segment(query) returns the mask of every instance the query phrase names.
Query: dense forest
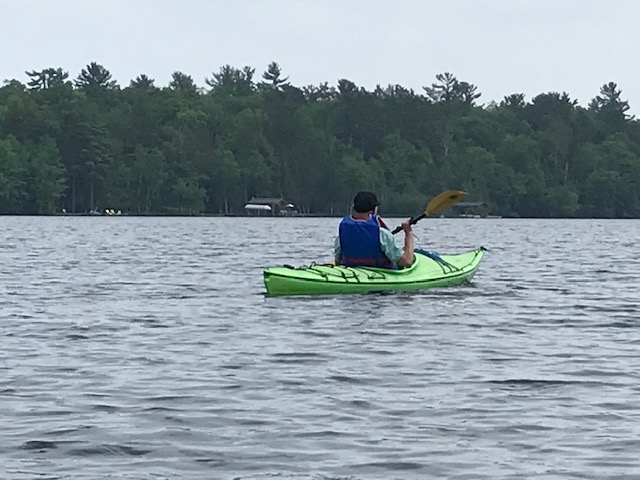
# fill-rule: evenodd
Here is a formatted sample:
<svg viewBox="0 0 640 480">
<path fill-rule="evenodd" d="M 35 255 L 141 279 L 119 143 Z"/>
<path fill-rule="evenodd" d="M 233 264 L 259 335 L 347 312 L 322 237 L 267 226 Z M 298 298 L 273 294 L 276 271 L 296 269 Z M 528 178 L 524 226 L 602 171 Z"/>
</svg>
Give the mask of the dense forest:
<svg viewBox="0 0 640 480">
<path fill-rule="evenodd" d="M 284 197 L 304 213 L 343 215 L 357 189 L 371 189 L 379 195 L 385 214 L 411 215 L 421 210 L 431 196 L 451 187 L 469 192 L 467 200 L 487 203 L 492 214 L 506 216 L 640 218 L 640 123 L 627 113 L 629 106 L 615 82 L 604 84 L 585 109 L 566 93 L 544 92 L 527 102 L 523 94 L 513 94 L 486 105 L 478 105 L 479 88 L 448 73 L 439 74 L 419 93 L 395 84 L 370 91 L 342 78 L 335 87 L 325 83 L 300 88 L 290 84 L 277 63 L 271 63 L 263 74 L 256 77 L 254 68 L 223 66 L 199 87 L 189 75 L 176 71 L 167 86 L 156 86 L 155 81 L 142 73 L 125 87 L 119 86 L 105 67 L 91 62 L 73 81 L 61 67 L 27 72 L 26 84 L 16 80 L 5 81 L 0 90 L 0 214 L 46 214 L 111 208 L 132 214 L 242 213 L 244 204 L 253 196 Z"/>
</svg>

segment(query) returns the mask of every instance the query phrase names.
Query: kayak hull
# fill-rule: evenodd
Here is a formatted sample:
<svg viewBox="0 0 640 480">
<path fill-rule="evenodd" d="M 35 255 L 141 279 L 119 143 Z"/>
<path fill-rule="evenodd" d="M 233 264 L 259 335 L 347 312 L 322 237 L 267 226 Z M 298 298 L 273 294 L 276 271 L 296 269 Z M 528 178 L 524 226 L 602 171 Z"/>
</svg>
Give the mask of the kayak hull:
<svg viewBox="0 0 640 480">
<path fill-rule="evenodd" d="M 326 295 L 349 294 L 389 291 L 406 291 L 455 286 L 467 283 L 473 278 L 484 256 L 485 248 L 481 247 L 467 252 L 451 255 L 440 255 L 420 250 L 416 250 L 414 264 L 409 268 L 397 270 L 363 267 L 347 267 L 328 264 L 315 264 L 296 268 L 288 266 L 267 268 L 263 275 L 267 296 L 312 295 Z"/>
</svg>

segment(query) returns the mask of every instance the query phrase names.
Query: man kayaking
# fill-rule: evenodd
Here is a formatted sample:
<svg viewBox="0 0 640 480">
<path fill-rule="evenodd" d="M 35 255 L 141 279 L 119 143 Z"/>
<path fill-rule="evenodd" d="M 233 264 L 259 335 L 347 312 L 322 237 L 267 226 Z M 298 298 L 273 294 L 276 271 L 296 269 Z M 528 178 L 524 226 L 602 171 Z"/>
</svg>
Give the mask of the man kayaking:
<svg viewBox="0 0 640 480">
<path fill-rule="evenodd" d="M 339 233 L 335 240 L 334 250 L 336 264 L 347 266 L 363 266 L 396 269 L 398 264 L 403 267 L 411 267 L 414 257 L 414 247 L 412 229 L 409 218 L 401 224 L 405 236 L 404 241 L 404 248 L 398 246 L 393 235 L 377 213 L 379 203 L 375 194 L 367 191 L 360 191 L 354 197 L 351 215 L 343 218 L 339 226 Z"/>
</svg>

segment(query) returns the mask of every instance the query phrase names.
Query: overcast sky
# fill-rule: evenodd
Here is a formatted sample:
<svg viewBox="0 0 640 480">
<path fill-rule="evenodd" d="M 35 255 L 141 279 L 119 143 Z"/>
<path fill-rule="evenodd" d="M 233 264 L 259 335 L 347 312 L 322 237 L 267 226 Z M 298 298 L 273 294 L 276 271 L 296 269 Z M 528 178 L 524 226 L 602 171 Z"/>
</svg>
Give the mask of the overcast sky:
<svg viewBox="0 0 640 480">
<path fill-rule="evenodd" d="M 223 65 L 252 66 L 258 79 L 271 61 L 277 61 L 294 86 L 316 85 L 325 81 L 335 86 L 342 77 L 370 90 L 377 85 L 398 84 L 422 93 L 422 86 L 433 84 L 437 73 L 447 72 L 478 87 L 484 105 L 512 93 L 524 93 L 528 100 L 540 93 L 565 91 L 585 107 L 605 82 L 616 81 L 634 114 L 640 115 L 640 0 L 403 0 L 87 0 L 0 0 L 0 81 L 14 78 L 26 83 L 25 70 L 61 67 L 73 78 L 92 60 L 104 65 L 123 87 L 142 72 L 155 79 L 157 86 L 165 86 L 176 69 L 192 76 L 199 86 Z"/>
</svg>

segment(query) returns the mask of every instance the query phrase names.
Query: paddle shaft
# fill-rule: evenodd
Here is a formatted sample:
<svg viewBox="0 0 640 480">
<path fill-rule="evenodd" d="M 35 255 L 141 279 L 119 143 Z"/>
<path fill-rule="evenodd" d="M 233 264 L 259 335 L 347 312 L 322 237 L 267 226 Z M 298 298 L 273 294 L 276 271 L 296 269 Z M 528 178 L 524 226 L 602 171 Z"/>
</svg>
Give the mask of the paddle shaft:
<svg viewBox="0 0 640 480">
<path fill-rule="evenodd" d="M 420 220 L 427 217 L 427 216 L 426 212 L 411 218 L 410 221 L 410 225 L 414 225 L 415 224 Z M 402 230 L 402 226 L 397 226 L 391 233 L 394 235 Z"/>
</svg>

